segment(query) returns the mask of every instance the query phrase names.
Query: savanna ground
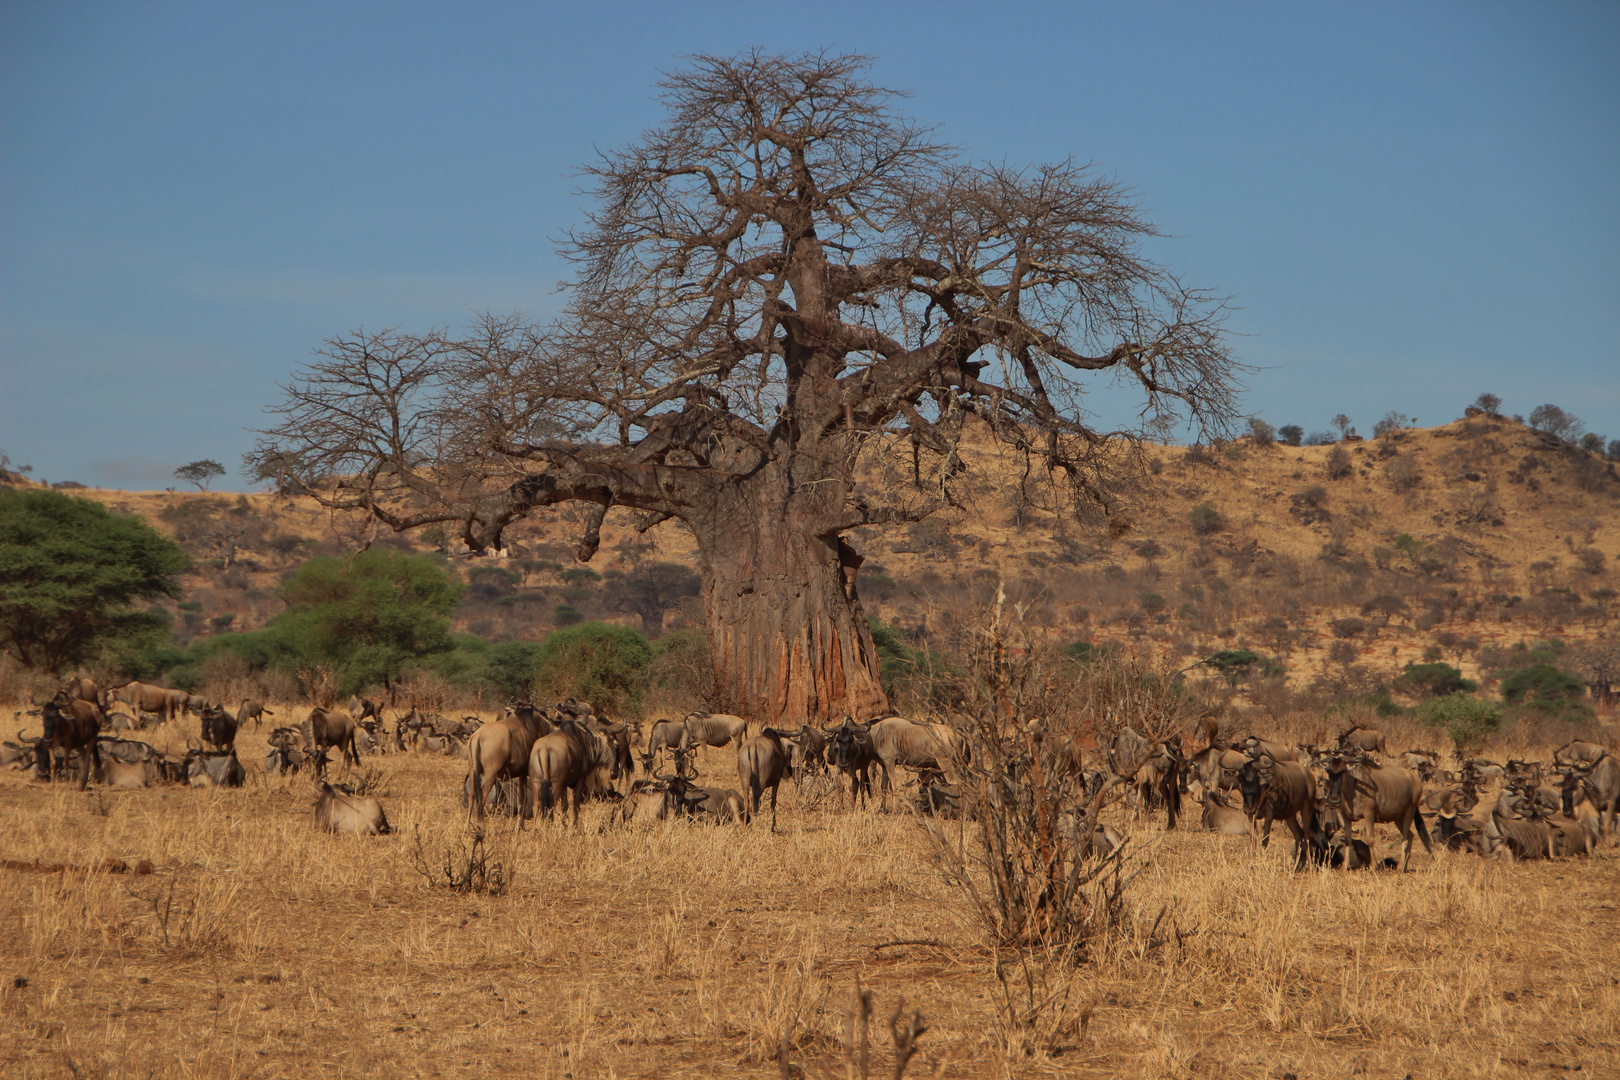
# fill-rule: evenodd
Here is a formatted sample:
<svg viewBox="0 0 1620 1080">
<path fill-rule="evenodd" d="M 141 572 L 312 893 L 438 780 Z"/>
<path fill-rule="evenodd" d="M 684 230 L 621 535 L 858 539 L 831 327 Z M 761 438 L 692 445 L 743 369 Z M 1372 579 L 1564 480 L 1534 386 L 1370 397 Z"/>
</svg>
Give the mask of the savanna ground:
<svg viewBox="0 0 1620 1080">
<path fill-rule="evenodd" d="M 236 792 L 164 787 L 127 793 L 39 783 L 17 771 L 0 775 L 0 1074 L 16 1077 L 371 1076 L 700 1077 L 780 1075 L 775 1055 L 790 1018 L 796 1076 L 841 1076 L 845 1003 L 856 978 L 876 994 L 874 1075 L 889 1075 L 887 1020 L 901 997 L 929 1023 L 908 1076 L 1287 1077 L 1620 1075 L 1620 848 L 1607 843 L 1594 858 L 1512 865 L 1418 848 L 1410 874 L 1289 871 L 1286 833 L 1268 849 L 1119 814 L 1142 870 L 1126 892 L 1126 922 L 1068 979 L 1048 974 L 1038 993 L 1056 995 L 1027 1032 L 1009 1029 L 1005 984 L 1024 994 L 1025 968 L 988 947 L 966 904 L 933 866 L 929 839 L 911 814 L 856 810 L 823 788 L 783 786 L 780 825 L 608 827 L 609 806 L 588 806 L 580 826 L 490 821 L 488 851 L 512 877 L 504 895 L 459 894 L 429 884 L 412 863 L 417 844 L 434 864 L 469 836 L 458 800 L 463 760 L 414 754 L 365 758 L 398 835 L 373 839 L 313 833 L 310 780 L 262 775 L 265 727 L 238 740 L 250 783 Z M 733 785 L 735 756 L 728 747 L 699 760 L 707 784 Z M 155 864 L 145 877 L 88 870 L 113 859 Z M 188 718 L 152 736 L 179 747 L 198 722 Z M 1388 854 L 1394 833 L 1383 826 L 1377 848 Z"/>
</svg>

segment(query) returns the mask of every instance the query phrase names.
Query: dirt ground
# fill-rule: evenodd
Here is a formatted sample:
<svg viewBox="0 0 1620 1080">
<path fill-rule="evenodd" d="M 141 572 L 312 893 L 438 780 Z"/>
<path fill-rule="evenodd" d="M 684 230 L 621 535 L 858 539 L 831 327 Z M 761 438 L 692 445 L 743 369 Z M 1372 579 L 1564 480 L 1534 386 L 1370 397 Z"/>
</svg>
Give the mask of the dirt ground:
<svg viewBox="0 0 1620 1080">
<path fill-rule="evenodd" d="M 429 884 L 414 864 L 418 847 L 432 865 L 466 842 L 459 759 L 410 754 L 366 758 L 397 835 L 362 839 L 314 833 L 309 779 L 263 776 L 264 729 L 239 739 L 250 782 L 242 790 L 81 791 L 7 770 L 0 784 L 0 1074 L 12 1077 L 779 1077 L 778 1046 L 789 1031 L 796 1077 L 841 1077 L 845 1003 L 856 978 L 876 995 L 873 1075 L 890 1076 L 888 1019 L 901 998 L 929 1024 L 909 1077 L 1508 1077 L 1620 1075 L 1620 848 L 1607 841 L 1595 857 L 1513 865 L 1418 849 L 1411 873 L 1290 871 L 1287 842 L 1259 851 L 1243 838 L 1222 838 L 1118 815 L 1144 868 L 1128 892 L 1128 923 L 1071 976 L 1029 971 L 1047 1007 L 1027 1026 L 1010 1025 L 1005 986 L 1025 987 L 1026 969 L 988 949 L 965 904 L 932 865 L 928 838 L 913 815 L 852 809 L 823 783 L 784 786 L 779 825 L 612 827 L 607 805 L 588 806 L 580 825 L 490 823 L 486 850 L 512 881 L 503 895 L 458 894 Z M 715 749 L 700 763 L 706 783 L 734 784 L 735 754 Z M 153 737 L 180 748 L 197 721 L 182 720 Z M 151 875 L 105 873 L 110 859 L 154 864 Z"/>
</svg>

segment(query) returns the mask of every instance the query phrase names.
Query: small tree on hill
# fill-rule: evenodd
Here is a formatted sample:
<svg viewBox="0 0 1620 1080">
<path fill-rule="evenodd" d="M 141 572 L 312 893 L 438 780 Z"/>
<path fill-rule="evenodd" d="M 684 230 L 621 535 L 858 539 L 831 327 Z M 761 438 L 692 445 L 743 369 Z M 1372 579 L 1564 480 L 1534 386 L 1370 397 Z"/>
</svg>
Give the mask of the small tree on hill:
<svg viewBox="0 0 1620 1080">
<path fill-rule="evenodd" d="M 1289 424 L 1279 427 L 1277 433 L 1287 446 L 1297 447 L 1301 445 L 1305 435 L 1304 429 L 1298 425 Z"/>
<path fill-rule="evenodd" d="M 1551 403 L 1538 406 L 1529 415 L 1529 426 L 1536 430 L 1541 431 L 1567 441 L 1574 441 L 1580 434 L 1584 424 L 1578 417 Z"/>
<path fill-rule="evenodd" d="M 1352 419 L 1342 412 L 1334 416 L 1330 422 L 1332 426 L 1338 429 L 1341 440 L 1346 439 L 1354 431 Z"/>
<path fill-rule="evenodd" d="M 1499 418 L 1502 399 L 1497 395 L 1489 393 L 1482 393 L 1475 400 L 1474 407 L 1478 408 L 1487 416 L 1491 418 Z"/>
<path fill-rule="evenodd" d="M 173 472 L 176 477 L 194 485 L 200 491 L 206 490 L 213 479 L 225 475 L 226 470 L 221 464 L 210 459 L 202 459 L 180 467 Z"/>
</svg>

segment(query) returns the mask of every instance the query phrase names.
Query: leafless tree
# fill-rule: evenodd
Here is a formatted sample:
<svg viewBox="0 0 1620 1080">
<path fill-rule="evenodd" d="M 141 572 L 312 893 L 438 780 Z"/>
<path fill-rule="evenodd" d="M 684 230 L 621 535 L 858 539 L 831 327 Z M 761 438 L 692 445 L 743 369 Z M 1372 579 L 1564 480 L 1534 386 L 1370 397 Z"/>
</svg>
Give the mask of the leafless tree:
<svg viewBox="0 0 1620 1080">
<path fill-rule="evenodd" d="M 562 246 L 576 268 L 565 315 L 546 327 L 492 314 L 464 334 L 379 332 L 335 338 L 289 387 L 249 464 L 334 508 L 360 511 L 397 530 L 453 521 L 470 550 L 498 547 L 510 523 L 544 506 L 576 501 L 590 508 L 576 554 L 591 558 L 609 507 L 639 511 L 639 528 L 678 518 L 696 535 L 703 559 L 705 609 L 721 702 L 742 714 L 791 722 L 839 714 L 870 715 L 886 704 L 855 580 L 861 560 L 844 535 L 856 526 L 914 522 L 955 501 L 974 461 L 997 444 L 1012 448 L 1067 506 L 1106 510 L 1131 432 L 1101 431 L 1082 406 L 1087 382 L 1100 376 L 1137 391 L 1141 424 L 1172 417 L 1204 430 L 1229 430 L 1237 369 L 1223 334 L 1224 299 L 1188 287 L 1140 250 L 1156 233 L 1121 185 L 1071 161 L 1031 168 L 970 164 L 894 108 L 896 93 L 869 83 L 863 56 L 749 54 L 697 57 L 662 83 L 668 121 L 587 169 L 596 208 Z M 911 481 L 901 488 L 877 480 L 896 461 Z"/>
</svg>

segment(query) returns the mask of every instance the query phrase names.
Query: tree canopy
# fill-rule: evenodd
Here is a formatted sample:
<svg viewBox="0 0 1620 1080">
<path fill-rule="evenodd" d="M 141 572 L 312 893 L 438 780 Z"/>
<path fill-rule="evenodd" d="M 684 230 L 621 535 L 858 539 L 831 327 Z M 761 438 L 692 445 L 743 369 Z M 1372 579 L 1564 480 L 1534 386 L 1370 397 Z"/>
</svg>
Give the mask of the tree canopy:
<svg viewBox="0 0 1620 1080">
<path fill-rule="evenodd" d="M 697 57 L 662 83 L 667 122 L 587 167 L 594 209 L 562 246 L 575 268 L 565 314 L 546 326 L 491 313 L 463 333 L 385 330 L 335 337 L 290 386 L 248 464 L 261 478 L 400 529 L 452 525 L 472 551 L 501 546 L 508 525 L 539 508 L 569 501 L 587 504 L 577 556 L 591 558 L 610 507 L 632 510 L 641 529 L 677 517 L 694 531 L 705 561 L 704 599 L 721 700 L 733 708 L 786 719 L 882 709 L 877 655 L 855 589 L 860 559 L 843 534 L 856 526 L 911 522 L 961 500 L 963 481 L 992 443 L 1023 457 L 1019 491 L 1053 506 L 1111 510 L 1125 436 L 1181 422 L 1224 431 L 1233 419 L 1236 366 L 1225 343 L 1223 298 L 1190 286 L 1143 254 L 1142 242 L 1159 235 L 1122 184 L 1070 159 L 1028 168 L 968 161 L 895 108 L 897 93 L 868 81 L 866 57 L 754 53 Z M 1100 376 L 1135 391 L 1139 426 L 1111 433 L 1091 419 L 1084 396 Z"/>
<path fill-rule="evenodd" d="M 55 673 L 89 661 L 105 648 L 167 631 L 167 623 L 158 616 L 133 609 L 134 602 L 180 595 L 176 577 L 190 562 L 183 549 L 136 517 L 110 513 L 101 504 L 51 491 L 0 490 L 0 648 L 26 666 Z"/>
</svg>

